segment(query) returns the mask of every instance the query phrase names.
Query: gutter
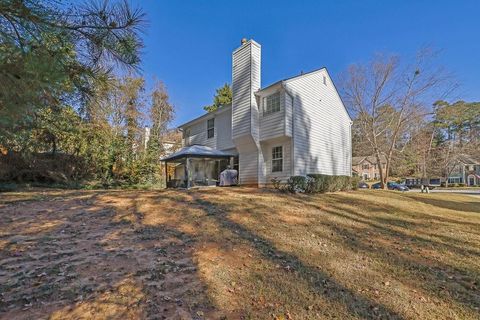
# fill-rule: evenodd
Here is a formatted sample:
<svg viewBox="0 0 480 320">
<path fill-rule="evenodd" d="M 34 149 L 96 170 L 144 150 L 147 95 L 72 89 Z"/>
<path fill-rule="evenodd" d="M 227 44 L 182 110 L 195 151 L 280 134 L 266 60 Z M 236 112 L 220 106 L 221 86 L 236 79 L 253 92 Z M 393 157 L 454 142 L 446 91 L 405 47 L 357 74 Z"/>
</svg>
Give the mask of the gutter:
<svg viewBox="0 0 480 320">
<path fill-rule="evenodd" d="M 281 82 L 283 88 L 287 94 L 291 99 L 292 105 L 291 104 L 292 112 L 292 140 L 291 161 L 291 175 L 294 176 L 295 174 L 295 170 L 294 172 L 295 166 L 295 122 L 294 101 L 294 97 L 290 90 L 287 87 L 285 81 Z"/>
</svg>

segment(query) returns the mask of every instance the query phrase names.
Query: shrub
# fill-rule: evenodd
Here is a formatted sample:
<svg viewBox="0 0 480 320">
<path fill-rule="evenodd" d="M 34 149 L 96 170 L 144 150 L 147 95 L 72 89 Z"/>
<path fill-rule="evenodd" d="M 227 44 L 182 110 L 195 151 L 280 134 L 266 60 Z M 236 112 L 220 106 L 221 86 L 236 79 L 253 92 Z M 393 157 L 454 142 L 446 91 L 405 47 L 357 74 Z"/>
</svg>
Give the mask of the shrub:
<svg viewBox="0 0 480 320">
<path fill-rule="evenodd" d="M 309 192 L 311 189 L 312 178 L 305 176 L 291 176 L 287 181 L 286 186 L 285 186 L 287 191 L 294 193 L 300 192 L 304 193 L 305 192 Z"/>
<path fill-rule="evenodd" d="M 361 177 L 357 176 L 352 176 L 351 178 L 350 176 L 350 181 L 351 189 L 353 190 L 357 190 L 358 188 L 358 186 L 361 180 Z"/>
<path fill-rule="evenodd" d="M 273 178 L 272 180 L 271 178 L 271 181 L 273 185 L 274 188 L 276 189 L 280 189 L 281 185 L 281 179 L 277 178 Z"/>
<path fill-rule="evenodd" d="M 319 193 L 343 191 L 354 190 L 358 189 L 358 184 L 362 177 L 354 176 L 334 176 L 319 174 L 309 174 L 306 176 L 291 176 L 283 187 L 280 186 L 280 182 L 277 178 L 271 180 L 275 188 L 294 193 Z"/>
<path fill-rule="evenodd" d="M 358 188 L 358 184 L 361 178 L 357 176 L 349 177 L 351 176 L 334 176 L 319 174 L 309 174 L 308 176 L 314 180 L 311 183 L 312 187 L 310 192 L 316 192 L 320 193 L 329 192 L 343 191 L 354 190 Z"/>
</svg>

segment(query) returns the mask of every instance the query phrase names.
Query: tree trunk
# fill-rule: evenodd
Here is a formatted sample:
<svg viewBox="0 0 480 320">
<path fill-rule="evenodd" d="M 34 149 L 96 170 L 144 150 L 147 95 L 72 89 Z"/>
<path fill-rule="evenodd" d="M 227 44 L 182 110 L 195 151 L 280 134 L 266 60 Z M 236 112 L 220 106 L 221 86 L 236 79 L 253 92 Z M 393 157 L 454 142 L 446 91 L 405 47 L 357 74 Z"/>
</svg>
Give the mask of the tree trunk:
<svg viewBox="0 0 480 320">
<path fill-rule="evenodd" d="M 381 162 L 380 153 L 378 149 L 376 147 L 375 149 L 375 154 L 377 162 L 377 165 L 379 169 L 380 181 L 382 190 L 383 189 L 385 189 L 384 174 Z"/>
</svg>

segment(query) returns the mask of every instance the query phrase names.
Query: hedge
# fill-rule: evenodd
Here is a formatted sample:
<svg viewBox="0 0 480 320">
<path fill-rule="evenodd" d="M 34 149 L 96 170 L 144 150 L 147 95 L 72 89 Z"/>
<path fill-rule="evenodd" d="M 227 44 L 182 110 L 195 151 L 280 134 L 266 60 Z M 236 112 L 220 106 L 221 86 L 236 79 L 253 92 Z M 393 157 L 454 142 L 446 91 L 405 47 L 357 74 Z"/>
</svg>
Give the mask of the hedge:
<svg viewBox="0 0 480 320">
<path fill-rule="evenodd" d="M 309 193 L 320 193 L 341 191 L 356 190 L 361 177 L 339 176 L 334 176 L 319 174 L 309 174 L 306 176 L 293 176 L 289 178 L 284 186 L 280 186 L 279 184 L 274 184 L 277 189 L 282 189 L 294 193 L 298 192 Z"/>
</svg>

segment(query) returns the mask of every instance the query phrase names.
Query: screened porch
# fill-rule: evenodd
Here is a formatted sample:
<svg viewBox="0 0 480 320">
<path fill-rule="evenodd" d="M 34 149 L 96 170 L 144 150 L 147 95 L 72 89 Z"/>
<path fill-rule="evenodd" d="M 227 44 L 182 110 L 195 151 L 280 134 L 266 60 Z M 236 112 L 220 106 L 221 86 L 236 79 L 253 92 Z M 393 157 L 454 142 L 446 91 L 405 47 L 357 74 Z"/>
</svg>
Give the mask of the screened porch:
<svg viewBox="0 0 480 320">
<path fill-rule="evenodd" d="M 217 186 L 219 182 L 220 173 L 230 166 L 233 167 L 235 154 L 225 152 L 204 146 L 196 145 L 185 147 L 162 160 L 165 164 L 165 170 L 166 184 L 167 188 L 187 188 L 203 186 Z"/>
</svg>

